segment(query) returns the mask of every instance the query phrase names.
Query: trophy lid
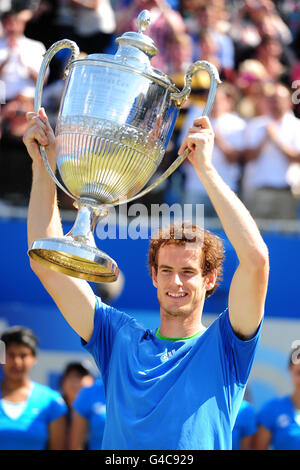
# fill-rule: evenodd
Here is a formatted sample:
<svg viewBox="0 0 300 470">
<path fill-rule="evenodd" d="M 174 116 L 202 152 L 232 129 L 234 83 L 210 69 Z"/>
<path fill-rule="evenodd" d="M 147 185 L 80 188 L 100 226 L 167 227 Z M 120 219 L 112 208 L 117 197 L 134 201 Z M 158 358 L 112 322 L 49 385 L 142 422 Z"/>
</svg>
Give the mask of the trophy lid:
<svg viewBox="0 0 300 470">
<path fill-rule="evenodd" d="M 151 66 L 150 59 L 158 53 L 158 50 L 154 42 L 150 36 L 143 34 L 151 22 L 150 12 L 148 10 L 144 10 L 138 15 L 137 22 L 138 32 L 130 31 L 115 39 L 119 47 L 114 55 L 108 54 L 91 54 L 87 56 L 87 60 L 92 60 L 96 61 L 100 64 L 105 64 L 117 67 L 127 68 L 129 70 L 138 71 L 149 77 L 158 81 L 166 86 L 171 86 L 176 88 L 174 84 L 167 74 Z"/>
<path fill-rule="evenodd" d="M 126 32 L 120 37 L 115 40 L 119 45 L 120 48 L 124 47 L 129 46 L 136 48 L 146 54 L 150 58 L 154 56 L 158 53 L 158 50 L 151 38 L 143 33 L 148 27 L 151 21 L 151 17 L 148 10 L 144 10 L 138 15 L 137 22 L 138 32 Z"/>
</svg>

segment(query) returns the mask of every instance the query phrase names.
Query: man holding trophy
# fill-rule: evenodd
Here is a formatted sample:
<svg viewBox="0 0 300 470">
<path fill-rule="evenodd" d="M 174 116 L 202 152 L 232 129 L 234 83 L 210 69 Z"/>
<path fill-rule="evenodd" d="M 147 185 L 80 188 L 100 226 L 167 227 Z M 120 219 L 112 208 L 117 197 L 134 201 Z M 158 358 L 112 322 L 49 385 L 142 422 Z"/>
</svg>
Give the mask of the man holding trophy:
<svg viewBox="0 0 300 470">
<path fill-rule="evenodd" d="M 79 222 L 90 218 L 96 204 L 110 203 L 114 197 L 113 191 L 125 184 L 127 176 L 124 172 L 109 184 L 104 175 L 121 168 L 117 158 L 126 151 L 119 148 L 105 160 L 106 172 L 94 171 L 100 176 L 98 182 L 92 181 L 75 189 L 70 177 L 80 165 L 80 173 L 94 157 L 100 166 L 103 150 L 95 157 L 97 146 L 94 142 L 90 151 L 86 141 L 84 165 L 81 158 L 70 166 L 69 153 L 74 160 L 75 149 L 62 142 L 62 137 L 71 130 L 72 105 L 63 106 L 55 137 L 44 110 L 40 108 L 37 100 L 36 112 L 27 114 L 28 126 L 23 139 L 32 160 L 33 179 L 28 214 L 28 238 L 31 266 L 71 326 L 81 338 L 83 346 L 92 354 L 101 372 L 106 392 L 107 416 L 102 448 L 115 450 L 158 449 L 190 450 L 231 449 L 231 432 L 243 395 L 253 361 L 261 329 L 269 272 L 268 250 L 253 219 L 242 203 L 219 176 L 212 164 L 214 136 L 207 114 L 197 119 L 188 131 L 179 151 L 188 158 L 205 188 L 226 233 L 238 256 L 239 264 L 231 283 L 227 309 L 207 329 L 202 326 L 202 314 L 205 298 L 214 292 L 222 270 L 223 248 L 219 238 L 200 228 L 193 227 L 194 238 L 190 237 L 189 227 L 179 237 L 175 226 L 150 242 L 149 265 L 160 305 L 161 326 L 155 331 L 145 329 L 129 316 L 105 304 L 94 293 L 86 280 L 111 281 L 117 276 L 117 267 L 107 255 L 96 256 L 96 247 L 88 245 L 91 231 L 80 232 L 78 223 L 70 235 L 64 237 L 59 213 L 55 183 L 48 173 L 54 175 L 57 166 L 68 189 L 79 201 Z M 155 115 L 159 104 L 163 132 L 170 135 L 170 127 L 166 128 L 166 119 L 172 112 L 162 107 L 171 101 L 166 94 L 161 102 L 155 101 L 161 92 L 155 85 L 163 86 L 161 77 L 156 76 L 146 103 L 156 102 Z M 136 107 L 145 97 L 145 86 L 130 113 L 130 129 L 126 128 L 126 139 L 121 135 L 121 143 L 126 140 L 126 146 L 140 151 L 138 139 L 129 144 L 133 125 L 147 117 L 140 118 Z M 141 49 L 149 51 L 149 44 L 141 43 L 141 37 L 128 35 L 125 49 L 138 48 L 139 53 L 134 52 L 135 76 L 149 79 L 150 72 L 143 73 L 136 61 Z M 129 59 L 111 67 L 120 74 L 127 72 Z M 119 200 L 137 193 L 128 187 L 124 194 L 118 195 Z M 171 98 L 175 98 L 179 107 L 183 95 L 173 90 Z M 92 135 L 100 135 L 94 119 Z M 86 115 L 80 122 L 81 128 L 90 119 Z M 93 74 L 99 57 L 93 57 Z M 71 97 L 68 84 L 64 99 Z M 117 135 L 114 130 L 109 149 Z M 101 197 L 95 194 L 101 186 Z M 71 86 L 77 78 L 70 77 Z M 104 199 L 104 189 L 109 196 Z M 79 137 L 76 145 L 82 145 Z M 107 61 L 105 71 L 110 67 Z M 93 275 L 88 270 L 93 269 Z"/>
</svg>

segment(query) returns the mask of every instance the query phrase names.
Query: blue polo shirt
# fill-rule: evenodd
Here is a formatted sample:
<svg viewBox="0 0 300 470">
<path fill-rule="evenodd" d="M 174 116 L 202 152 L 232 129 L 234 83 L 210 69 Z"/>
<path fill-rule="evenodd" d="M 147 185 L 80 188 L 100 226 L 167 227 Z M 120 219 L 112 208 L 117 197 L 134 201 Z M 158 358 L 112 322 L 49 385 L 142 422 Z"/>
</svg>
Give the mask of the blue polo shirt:
<svg viewBox="0 0 300 470">
<path fill-rule="evenodd" d="M 46 449 L 49 436 L 49 424 L 63 415 L 67 414 L 67 406 L 59 393 L 44 385 L 32 382 L 31 392 L 28 398 L 25 409 L 17 419 L 13 419 L 6 414 L 2 406 L 1 399 L 1 387 L 0 390 L 0 450 L 42 450 Z"/>
<path fill-rule="evenodd" d="M 73 409 L 88 421 L 88 442 L 87 446 L 89 450 L 97 450 L 101 449 L 103 435 L 106 417 L 106 409 L 104 387 L 101 379 L 99 379 L 91 386 L 82 388 L 72 405 Z"/>
<path fill-rule="evenodd" d="M 233 430 L 232 435 L 232 450 L 241 450 L 241 440 L 245 437 L 251 436 L 255 434 L 257 430 L 257 421 L 256 412 L 254 406 L 245 400 L 244 399 L 239 410 Z"/>
<path fill-rule="evenodd" d="M 102 449 L 125 450 L 134 450 L 143 449 L 158 450 L 231 449 L 231 434 L 237 413 L 243 398 L 244 391 L 254 358 L 260 333 L 260 327 L 252 339 L 245 341 L 240 340 L 232 330 L 227 309 L 203 333 L 189 339 L 171 340 L 159 338 L 154 331 L 146 329 L 130 316 L 104 304 L 97 297 L 93 333 L 89 343 L 81 342 L 93 356 L 101 372 L 106 396 L 106 421 L 102 445 Z"/>
<path fill-rule="evenodd" d="M 295 409 L 290 396 L 286 396 L 272 399 L 264 404 L 258 415 L 258 423 L 262 425 L 272 433 L 271 448 L 274 450 L 300 450 L 300 410 Z"/>
</svg>

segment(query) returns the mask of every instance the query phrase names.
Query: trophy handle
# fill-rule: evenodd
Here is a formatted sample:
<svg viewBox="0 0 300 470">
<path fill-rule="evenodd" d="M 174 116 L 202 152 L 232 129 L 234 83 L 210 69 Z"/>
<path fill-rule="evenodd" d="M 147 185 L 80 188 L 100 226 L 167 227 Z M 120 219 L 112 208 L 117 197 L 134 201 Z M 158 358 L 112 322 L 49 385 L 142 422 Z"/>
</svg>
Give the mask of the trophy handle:
<svg viewBox="0 0 300 470">
<path fill-rule="evenodd" d="M 188 98 L 191 92 L 192 75 L 197 72 L 201 70 L 207 71 L 210 77 L 210 88 L 206 104 L 202 114 L 207 117 L 210 113 L 215 99 L 217 88 L 221 82 L 217 68 L 211 63 L 207 61 L 197 61 L 190 65 L 187 70 L 185 75 L 184 82 L 184 87 L 181 92 L 173 93 L 171 95 L 171 99 L 175 100 L 176 106 L 181 107 L 185 102 Z"/>
<path fill-rule="evenodd" d="M 44 58 L 42 62 L 37 81 L 35 90 L 34 109 L 35 112 L 38 113 L 41 106 L 42 98 L 42 94 L 45 77 L 48 66 L 51 61 L 53 57 L 58 51 L 62 49 L 67 48 L 71 49 L 72 53 L 69 59 L 65 70 L 63 79 L 66 79 L 68 77 L 70 64 L 77 58 L 80 52 L 78 47 L 76 43 L 68 39 L 64 39 L 54 43 L 46 52 L 43 56 Z M 46 168 L 48 172 L 56 184 L 69 196 L 73 199 L 75 199 L 73 195 L 62 185 L 56 177 L 50 166 L 44 146 L 40 145 L 40 152 L 44 162 Z"/>
<path fill-rule="evenodd" d="M 181 107 L 188 98 L 191 92 L 191 83 L 193 74 L 201 70 L 206 70 L 210 76 L 210 88 L 206 104 L 202 114 L 207 117 L 210 114 L 215 98 L 218 86 L 221 82 L 217 68 L 212 64 L 206 61 L 197 61 L 189 66 L 186 72 L 184 82 L 184 87 L 181 92 L 173 93 L 171 94 L 171 98 L 176 102 L 176 106 Z M 136 195 L 129 199 L 111 203 L 114 205 L 126 203 L 130 202 L 138 198 L 142 197 L 155 188 L 173 173 L 181 164 L 186 158 L 190 151 L 188 148 L 183 153 L 179 155 L 175 161 L 170 166 L 156 181 Z"/>
</svg>

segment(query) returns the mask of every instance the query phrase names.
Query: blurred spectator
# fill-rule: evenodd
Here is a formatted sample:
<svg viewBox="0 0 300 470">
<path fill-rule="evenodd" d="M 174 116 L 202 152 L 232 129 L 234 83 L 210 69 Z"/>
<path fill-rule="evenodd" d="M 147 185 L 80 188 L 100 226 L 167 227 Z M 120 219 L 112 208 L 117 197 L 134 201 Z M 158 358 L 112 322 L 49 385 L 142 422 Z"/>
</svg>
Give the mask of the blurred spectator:
<svg viewBox="0 0 300 470">
<path fill-rule="evenodd" d="M 292 36 L 291 31 L 278 12 L 276 6 L 272 0 L 246 0 L 241 3 L 241 7 L 238 14 L 234 20 L 234 24 L 231 32 L 239 42 L 241 42 L 253 47 L 257 46 L 260 42 L 260 37 L 265 34 L 268 34 L 274 37 L 284 44 L 290 44 L 292 40 Z"/>
<path fill-rule="evenodd" d="M 70 0 L 73 13 L 73 17 L 74 39 L 81 51 L 88 54 L 95 53 L 102 53 L 111 43 L 116 26 L 114 11 L 109 0 Z"/>
<path fill-rule="evenodd" d="M 57 40 L 56 36 L 57 32 L 53 26 L 54 26 L 53 22 L 56 14 L 55 12 L 58 7 L 59 0 L 39 0 L 35 6 L 35 8 L 31 9 L 31 14 L 30 18 L 26 24 L 25 31 L 25 36 L 29 38 L 37 40 L 43 43 L 47 49 L 51 44 Z"/>
<path fill-rule="evenodd" d="M 26 125 L 26 113 L 33 110 L 33 98 L 20 94 L 2 107 L 2 116 L 0 146 L 0 197 L 5 199 L 14 204 L 26 206 L 29 196 L 32 176 L 31 169 L 31 162 L 27 155 L 22 139 Z"/>
<path fill-rule="evenodd" d="M 94 384 L 95 379 L 91 371 L 87 367 L 87 366 L 79 362 L 74 362 L 67 364 L 62 374 L 60 381 L 60 387 L 62 395 L 67 405 L 69 411 L 67 417 L 67 422 L 68 428 L 70 427 L 72 418 L 72 407 L 73 403 L 77 396 L 80 390 L 84 387 L 88 387 Z"/>
<path fill-rule="evenodd" d="M 214 26 L 217 31 L 221 33 L 227 34 L 231 26 L 231 20 L 232 10 L 234 9 L 233 5 L 227 5 L 228 2 L 225 0 L 211 0 L 210 4 L 213 8 L 214 12 Z M 206 3 L 202 0 L 181 0 L 181 12 L 191 31 L 195 32 L 195 28 L 196 24 L 194 20 L 195 15 L 199 7 L 202 7 Z"/>
<path fill-rule="evenodd" d="M 239 93 L 235 86 L 229 83 L 222 83 L 218 89 L 214 105 L 210 117 L 211 123 L 215 133 L 215 144 L 213 152 L 212 161 L 218 172 L 233 191 L 238 192 L 241 171 L 239 163 L 240 158 L 240 154 L 243 149 L 243 137 L 246 123 L 235 111 L 236 105 L 239 97 Z M 204 186 L 199 182 L 192 166 L 187 160 L 182 166 L 182 170 L 184 174 L 184 203 L 196 203 L 205 205 L 205 216 L 216 216 L 212 205 L 209 200 Z M 202 114 L 202 108 L 197 106 L 191 106 L 187 114 L 182 130 L 180 141 L 181 142 L 187 130 L 192 124 L 194 120 Z"/>
<path fill-rule="evenodd" d="M 40 0 L 36 8 L 32 10 L 32 14 L 30 20 L 26 23 L 25 35 L 26 37 L 40 41 L 44 44 L 47 49 L 53 44 L 58 41 L 66 38 L 71 40 L 75 40 L 73 22 L 74 24 L 73 12 L 71 7 L 70 0 Z M 56 53 L 49 65 L 49 75 L 46 83 L 49 84 L 61 77 L 63 71 L 71 53 L 69 49 L 63 48 Z"/>
<path fill-rule="evenodd" d="M 6 91 L 6 101 L 10 100 L 22 93 L 29 97 L 34 98 L 35 85 L 45 49 L 45 47 L 41 42 L 27 38 L 23 35 L 28 18 L 24 12 L 15 12 L 11 11 L 6 13 L 2 17 L 2 23 L 4 32 L 4 36 L 0 41 L 0 79 L 4 82 Z"/>
<path fill-rule="evenodd" d="M 287 45 L 291 44 L 292 38 L 291 32 L 286 24 L 280 16 L 272 0 L 246 0 L 240 3 L 240 8 L 233 14 L 231 27 L 229 33 L 235 44 L 236 52 L 236 65 L 238 66 L 241 61 L 247 58 L 251 58 L 256 47 L 260 44 L 262 36 L 268 35 L 278 40 L 283 45 Z"/>
<path fill-rule="evenodd" d="M 199 48 L 201 52 L 201 60 L 205 60 L 215 65 L 219 72 L 221 71 L 221 67 L 219 55 L 219 50 L 218 45 L 214 37 L 208 30 L 203 30 L 205 31 L 200 32 L 198 37 L 199 43 Z"/>
<path fill-rule="evenodd" d="M 3 366 L 3 378 L 0 389 L 0 450 L 57 450 L 65 448 L 65 433 L 66 427 L 65 418 L 67 407 L 59 393 L 30 379 L 30 372 L 36 362 L 37 350 L 37 340 L 34 334 L 30 329 L 23 327 L 12 327 L 2 333 L 1 340 L 5 343 L 6 353 L 6 360 Z"/>
<path fill-rule="evenodd" d="M 298 0 L 277 0 L 277 6 L 280 13 L 284 20 L 288 26 L 294 39 L 300 28 L 300 4 Z"/>
<path fill-rule="evenodd" d="M 245 132 L 245 149 L 244 157 L 246 162 L 243 180 L 243 196 L 246 204 L 254 217 L 261 218 L 275 218 L 296 219 L 298 201 L 292 195 L 291 188 L 287 180 L 287 173 L 290 163 L 299 157 L 300 147 L 300 121 L 294 115 L 292 111 L 292 101 L 290 91 L 285 85 L 278 83 L 265 87 L 264 92 L 268 102 L 269 111 L 266 115 L 254 118 L 249 121 Z"/>
<path fill-rule="evenodd" d="M 234 76 L 234 67 L 235 63 L 234 54 L 234 45 L 232 39 L 226 34 L 224 34 L 218 30 L 217 25 L 218 16 L 217 13 L 218 11 L 213 3 L 208 3 L 203 0 L 201 0 L 198 5 L 195 11 L 194 25 L 190 25 L 190 31 L 193 41 L 193 60 L 197 60 L 202 59 L 201 43 L 199 40 L 199 35 L 203 35 L 204 32 L 208 33 L 213 40 L 217 48 L 217 57 L 219 62 L 220 70 L 226 80 L 232 80 Z"/>
<path fill-rule="evenodd" d="M 190 37 L 187 33 L 185 24 L 180 13 L 172 9 L 165 0 L 133 0 L 128 7 L 120 6 L 116 8 L 117 22 L 117 33 L 122 34 L 128 31 L 137 31 L 136 19 L 141 11 L 145 9 L 149 10 L 151 17 L 151 22 L 145 34 L 151 37 L 158 49 L 158 53 L 151 61 L 152 66 L 166 73 L 171 74 L 177 73 L 185 70 L 192 60 L 192 46 Z"/>
<path fill-rule="evenodd" d="M 256 414 L 254 406 L 246 400 L 243 400 L 236 419 L 232 434 L 232 450 L 253 450 L 253 439 L 256 432 L 257 431 Z"/>
<path fill-rule="evenodd" d="M 73 12 L 71 2 L 71 0 L 57 0 L 57 6 L 55 9 L 54 28 L 56 36 L 56 40 L 60 40 L 64 38 L 73 39 Z"/>
<path fill-rule="evenodd" d="M 293 386 L 292 394 L 272 399 L 264 404 L 258 415 L 258 422 L 259 426 L 258 431 L 255 437 L 255 441 L 254 450 L 299 450 L 300 448 L 300 355 L 299 349 L 293 351 L 290 357 L 289 366 L 289 370 Z"/>
<path fill-rule="evenodd" d="M 268 80 L 273 81 L 284 81 L 289 84 L 290 76 L 290 68 L 292 63 L 287 56 L 283 56 L 283 49 L 279 41 L 275 37 L 268 35 L 266 35 L 261 38 L 261 42 L 257 48 L 253 58 L 259 61 L 264 67 L 266 71 Z"/>
<path fill-rule="evenodd" d="M 247 119 L 262 115 L 266 113 L 266 100 L 262 98 L 261 88 L 267 79 L 267 73 L 263 65 L 257 60 L 251 59 L 247 59 L 240 64 L 238 69 L 235 83 L 241 93 L 242 97 L 239 101 L 237 109 L 241 116 Z"/>
<path fill-rule="evenodd" d="M 86 448 L 89 450 L 100 450 L 101 448 L 106 416 L 106 410 L 104 386 L 102 380 L 98 379 L 94 385 L 82 389 L 79 393 L 73 404 L 73 415 L 70 434 L 69 450 L 82 450 Z"/>
<path fill-rule="evenodd" d="M 4 14 L 12 9 L 12 0 L 1 0 L 0 5 L 0 20 L 3 15 Z M 0 21 L 0 38 L 3 37 L 3 31 L 2 22 Z"/>
</svg>

